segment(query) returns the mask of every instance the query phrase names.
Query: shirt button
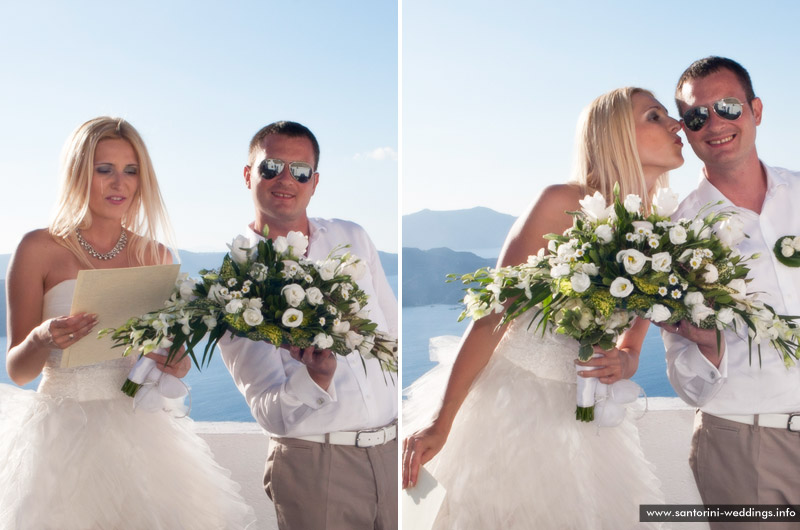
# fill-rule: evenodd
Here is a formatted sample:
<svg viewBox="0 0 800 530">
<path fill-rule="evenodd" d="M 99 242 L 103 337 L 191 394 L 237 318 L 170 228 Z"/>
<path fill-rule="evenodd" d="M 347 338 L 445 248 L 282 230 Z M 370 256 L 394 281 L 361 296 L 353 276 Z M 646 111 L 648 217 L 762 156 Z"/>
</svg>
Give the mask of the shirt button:
<svg viewBox="0 0 800 530">
<path fill-rule="evenodd" d="M 319 405 L 321 405 L 325 403 L 325 402 L 324 398 L 318 398 L 317 403 Z"/>
<path fill-rule="evenodd" d="M 710 374 L 709 375 L 712 380 L 716 379 L 716 373 L 712 371 L 708 373 Z"/>
</svg>

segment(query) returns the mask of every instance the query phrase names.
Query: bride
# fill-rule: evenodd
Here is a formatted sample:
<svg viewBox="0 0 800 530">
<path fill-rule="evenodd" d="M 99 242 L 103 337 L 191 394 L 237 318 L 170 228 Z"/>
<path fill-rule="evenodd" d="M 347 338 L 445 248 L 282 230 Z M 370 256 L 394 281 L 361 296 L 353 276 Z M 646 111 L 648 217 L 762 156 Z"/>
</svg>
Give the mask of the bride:
<svg viewBox="0 0 800 530">
<path fill-rule="evenodd" d="M 123 119 L 101 117 L 86 122 L 75 130 L 65 146 L 59 204 L 50 227 L 25 234 L 12 259 L 7 276 L 9 337 L 6 365 L 10 378 L 20 386 L 43 374 L 37 392 L 0 384 L 0 529 L 28 530 L 129 529 L 244 529 L 254 516 L 238 493 L 238 485 L 229 479 L 229 472 L 216 464 L 207 445 L 193 433 L 189 420 L 175 421 L 164 412 L 134 412 L 131 399 L 119 390 L 137 358 L 133 356 L 75 368 L 60 368 L 61 351 L 95 331 L 96 315 L 69 313 L 78 271 L 171 263 L 171 253 L 154 239 L 159 230 L 169 234 L 169 225 L 150 158 L 139 133 Z M 161 370 L 182 378 L 191 367 L 188 356 L 167 366 L 165 356 L 150 354 Z"/>
<path fill-rule="evenodd" d="M 403 450 L 403 488 L 415 485 L 420 467 L 423 463 L 448 492 L 434 526 L 438 529 L 622 529 L 638 527 L 639 504 L 663 503 L 659 482 L 642 453 L 636 427 L 627 420 L 617 427 L 605 429 L 575 420 L 577 342 L 562 335 L 537 333 L 524 315 L 495 331 L 502 315 L 496 314 L 471 323 L 463 337 L 452 370 L 444 366 L 437 367 L 409 387 L 403 418 L 404 430 L 414 433 L 405 439 Z M 667 172 L 682 165 L 680 126 L 650 92 L 637 88 L 620 88 L 597 98 L 584 112 L 578 130 L 578 160 L 575 182 L 547 187 L 528 212 L 519 219 L 509 233 L 499 259 L 499 266 L 520 264 L 547 244 L 544 234 L 561 233 L 572 225 L 572 217 L 564 212 L 580 210 L 579 199 L 598 190 L 609 200 L 615 183 L 619 183 L 622 198 L 631 193 L 644 197 L 643 206 L 648 211 L 653 192 L 667 183 Z M 612 350 L 583 364 L 596 367 L 591 374 L 607 385 L 635 374 L 640 350 L 649 322 L 638 319 Z"/>
</svg>

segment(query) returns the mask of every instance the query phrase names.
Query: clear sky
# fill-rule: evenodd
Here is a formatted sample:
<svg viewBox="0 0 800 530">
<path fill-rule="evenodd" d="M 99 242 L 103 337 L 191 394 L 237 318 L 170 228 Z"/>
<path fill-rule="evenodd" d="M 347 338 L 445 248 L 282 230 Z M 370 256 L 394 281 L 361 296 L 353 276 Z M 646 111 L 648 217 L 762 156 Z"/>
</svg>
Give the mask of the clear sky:
<svg viewBox="0 0 800 530">
<path fill-rule="evenodd" d="M 566 181 L 571 171 L 575 128 L 580 111 L 597 96 L 616 87 L 632 85 L 651 89 L 675 118 L 674 85 L 682 72 L 692 61 L 712 54 L 736 59 L 750 71 L 756 93 L 764 102 L 763 122 L 758 131 L 757 145 L 760 157 L 769 164 L 800 170 L 800 151 L 798 134 L 800 74 L 799 3 L 787 1 L 747 2 L 742 1 L 712 2 L 698 0 L 648 1 L 505 1 L 492 3 L 474 0 L 404 0 L 402 67 L 402 215 L 427 209 L 448 210 L 482 206 L 519 216 L 545 185 Z M 671 173 L 672 187 L 683 197 L 696 185 L 701 165 L 684 140 L 685 165 Z"/>
<path fill-rule="evenodd" d="M 33 0 L 29 2 L 0 0 L 0 253 L 11 253 L 25 231 L 46 226 L 57 196 L 59 154 L 68 134 L 81 123 L 100 114 L 125 117 L 140 131 L 150 151 L 180 248 L 191 250 L 220 250 L 253 219 L 253 207 L 241 176 L 250 138 L 261 126 L 284 118 L 310 126 L 321 144 L 320 183 L 308 211 L 312 216 L 348 218 L 364 225 L 380 250 L 397 252 L 398 126 L 398 13 L 396 1 L 368 0 L 329 2 L 324 0 L 280 1 L 139 0 L 135 2 Z"/>
</svg>

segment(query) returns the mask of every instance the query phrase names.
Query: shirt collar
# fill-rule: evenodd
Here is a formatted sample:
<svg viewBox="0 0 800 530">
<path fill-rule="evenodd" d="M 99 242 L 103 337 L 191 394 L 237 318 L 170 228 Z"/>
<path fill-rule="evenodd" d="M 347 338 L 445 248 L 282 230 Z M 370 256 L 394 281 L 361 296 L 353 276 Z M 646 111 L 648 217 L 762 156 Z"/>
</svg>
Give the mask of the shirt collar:
<svg viewBox="0 0 800 530">
<path fill-rule="evenodd" d="M 703 170 L 701 168 L 700 173 L 700 182 L 698 186 L 696 198 L 699 205 L 704 205 L 713 202 L 721 201 L 728 206 L 738 208 L 706 178 Z M 774 195 L 780 187 L 788 185 L 789 183 L 786 176 L 767 165 L 762 162 L 760 162 L 765 171 L 767 179 L 767 187 L 766 196 L 769 197 Z"/>
</svg>

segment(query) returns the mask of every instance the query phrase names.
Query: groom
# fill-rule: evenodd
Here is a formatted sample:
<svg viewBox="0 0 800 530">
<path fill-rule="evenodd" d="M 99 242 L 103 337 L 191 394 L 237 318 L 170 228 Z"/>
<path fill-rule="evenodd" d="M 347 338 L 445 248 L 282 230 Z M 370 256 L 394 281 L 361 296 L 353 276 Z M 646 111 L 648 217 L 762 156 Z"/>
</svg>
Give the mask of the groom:
<svg viewBox="0 0 800 530">
<path fill-rule="evenodd" d="M 761 367 L 755 350 L 751 363 L 747 339 L 727 330 L 718 352 L 715 330 L 701 330 L 682 320 L 677 326 L 662 326 L 668 365 L 668 376 L 675 390 L 686 402 L 699 407 L 691 449 L 690 461 L 701 496 L 705 504 L 800 504 L 800 365 L 786 368 L 779 353 L 770 345 L 761 343 Z M 682 75 L 676 88 L 676 100 L 685 136 L 705 166 L 698 187 L 682 203 L 673 218 L 692 217 L 708 202 L 722 201 L 720 208 L 734 211 L 748 237 L 735 247 L 745 255 L 757 253 L 761 256 L 750 262 L 748 293 L 756 293 L 779 314 L 800 315 L 800 269 L 780 264 L 772 250 L 778 238 L 787 235 L 800 235 L 800 210 L 796 204 L 800 193 L 800 173 L 765 165 L 758 157 L 755 144 L 756 130 L 762 119 L 763 103 L 754 93 L 748 72 L 736 62 L 722 57 L 708 57 L 694 62 Z M 740 527 L 732 523 L 711 525 L 714 529 Z M 782 526 L 771 523 L 764 528 L 776 529 Z"/>
<path fill-rule="evenodd" d="M 220 342 L 221 356 L 259 425 L 273 438 L 272 448 L 265 471 L 264 487 L 275 506 L 280 530 L 343 529 L 385 530 L 397 528 L 397 379 L 384 375 L 376 358 L 363 361 L 357 352 L 337 359 L 330 350 L 276 348 L 266 343 L 227 336 Z M 309 129 L 297 123 L 281 121 L 262 128 L 251 141 L 243 178 L 255 205 L 254 220 L 246 230 L 253 246 L 262 238 L 263 228 L 268 227 L 268 237 L 285 236 L 291 231 L 303 232 L 309 239 L 307 258 L 321 261 L 336 247 L 348 243 L 350 251 L 368 265 L 358 284 L 368 295 L 369 318 L 385 331 L 397 337 L 397 304 L 370 238 L 360 226 L 348 221 L 309 218 L 306 210 L 318 184 L 319 143 Z"/>
</svg>

